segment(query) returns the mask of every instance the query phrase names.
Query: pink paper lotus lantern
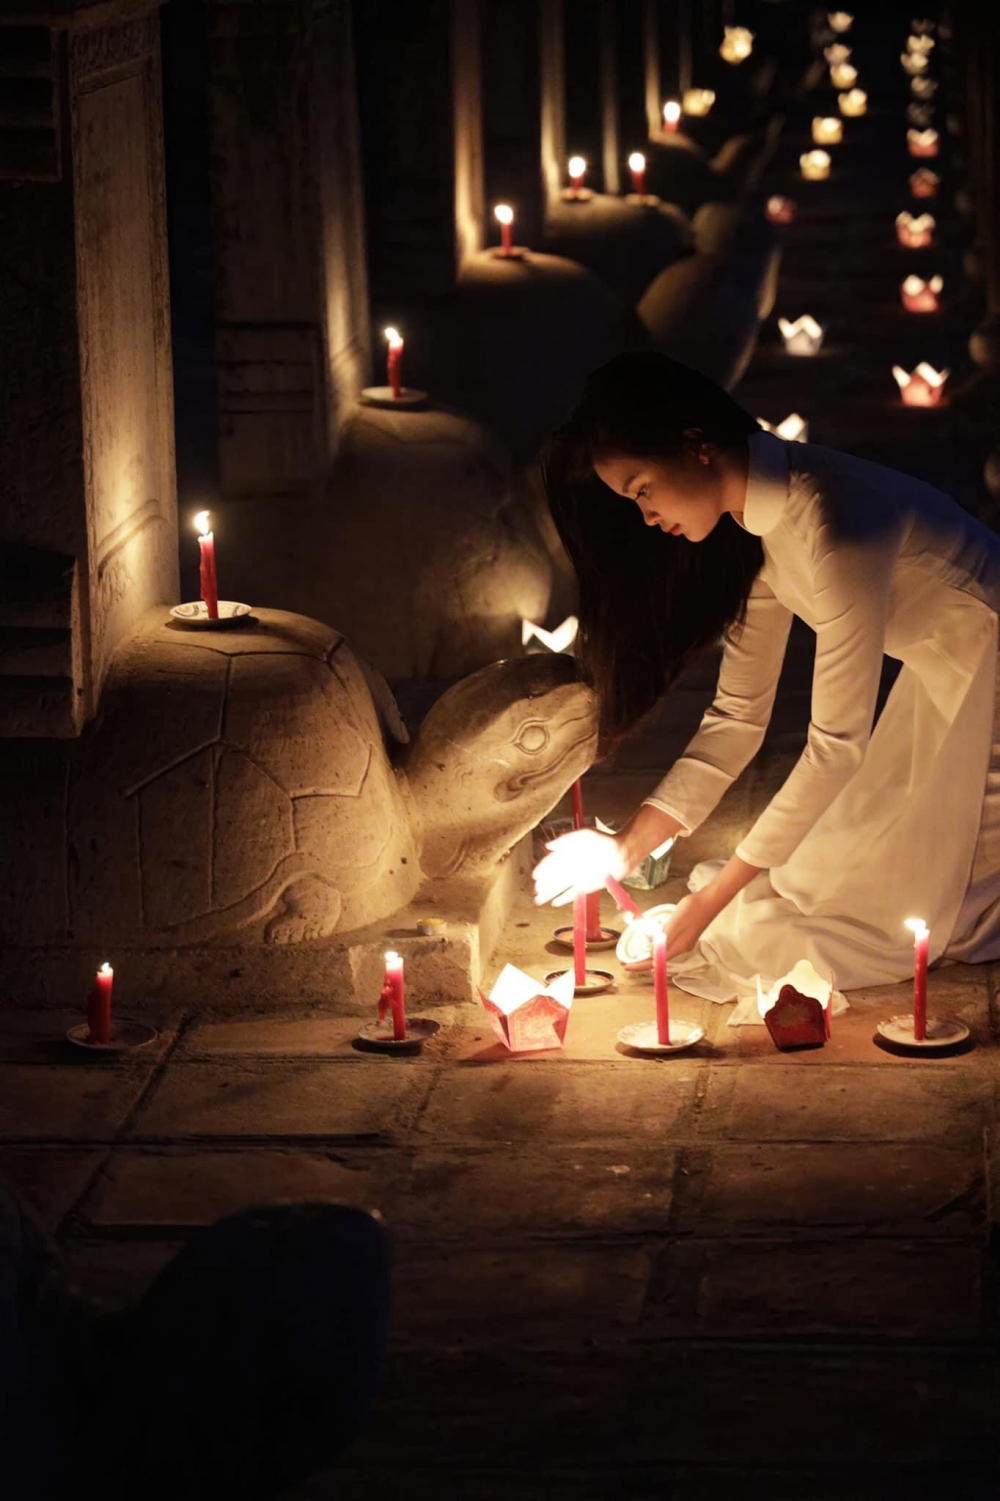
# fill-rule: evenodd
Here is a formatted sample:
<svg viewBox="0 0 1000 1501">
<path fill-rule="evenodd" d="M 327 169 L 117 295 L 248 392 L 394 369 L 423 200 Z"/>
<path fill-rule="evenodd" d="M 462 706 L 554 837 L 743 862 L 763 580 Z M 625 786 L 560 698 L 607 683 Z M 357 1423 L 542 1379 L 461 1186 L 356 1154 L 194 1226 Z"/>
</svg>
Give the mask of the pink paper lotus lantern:
<svg viewBox="0 0 1000 1501">
<path fill-rule="evenodd" d="M 904 70 L 910 77 L 923 75 L 928 67 L 928 57 L 920 52 L 908 52 L 901 54 L 901 62 Z"/>
<path fill-rule="evenodd" d="M 784 441 L 808 442 L 809 434 L 809 429 L 807 420 L 797 413 L 792 413 L 776 425 L 772 425 L 764 419 L 758 419 L 760 426 L 766 431 L 772 433 Z"/>
<path fill-rule="evenodd" d="M 548 987 L 508 963 L 501 972 L 489 997 L 480 990 L 480 995 L 498 1037 L 513 1053 L 562 1048 L 574 995 L 574 974 L 572 968 L 563 973 Z"/>
<path fill-rule="evenodd" d="M 811 1046 L 822 1046 L 830 1036 L 834 997 L 833 975 L 824 980 L 808 960 L 800 960 L 764 994 L 759 976 L 757 976 L 758 1009 L 777 1048 L 782 1051 Z"/>
<path fill-rule="evenodd" d="M 915 275 L 910 275 L 901 283 L 901 296 L 904 307 L 907 311 L 915 313 L 937 313 L 940 309 L 939 299 L 943 288 L 943 279 L 939 274 L 926 281 Z"/>
<path fill-rule="evenodd" d="M 919 199 L 927 199 L 936 197 L 939 191 L 941 179 L 932 169 L 920 167 L 909 178 L 911 192 L 913 197 Z"/>
<path fill-rule="evenodd" d="M 923 102 L 928 102 L 932 100 L 939 86 L 935 79 L 924 76 L 916 76 L 911 79 L 910 90 L 914 98 Z"/>
<path fill-rule="evenodd" d="M 768 198 L 765 211 L 767 219 L 772 223 L 788 225 L 795 220 L 797 209 L 795 201 L 789 198 L 778 195 L 774 195 Z"/>
<path fill-rule="evenodd" d="M 914 249 L 927 248 L 932 244 L 936 222 L 933 215 L 925 212 L 916 217 L 904 210 L 896 219 L 897 240 L 902 247 Z"/>
<path fill-rule="evenodd" d="M 907 131 L 907 145 L 910 156 L 916 158 L 936 158 L 939 154 L 939 135 L 936 129 L 930 128 L 922 130 L 911 128 Z"/>
<path fill-rule="evenodd" d="M 893 366 L 893 374 L 899 387 L 903 404 L 912 407 L 934 407 L 941 404 L 945 386 L 950 372 L 945 370 L 939 372 L 926 362 L 920 362 L 912 373 L 908 373 L 899 366 Z"/>
</svg>

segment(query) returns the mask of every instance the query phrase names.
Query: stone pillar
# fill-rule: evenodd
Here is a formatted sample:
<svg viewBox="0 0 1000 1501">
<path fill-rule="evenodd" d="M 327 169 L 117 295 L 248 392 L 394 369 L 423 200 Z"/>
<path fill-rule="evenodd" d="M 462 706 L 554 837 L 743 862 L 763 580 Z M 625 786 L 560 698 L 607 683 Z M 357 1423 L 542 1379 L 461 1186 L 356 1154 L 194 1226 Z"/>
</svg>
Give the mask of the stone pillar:
<svg viewBox="0 0 1000 1501">
<path fill-rule="evenodd" d="M 407 7 L 390 0 L 367 0 L 355 9 L 372 303 L 387 321 L 395 321 L 400 309 L 419 308 L 451 292 L 462 263 L 482 248 L 484 216 L 479 0 L 430 0 Z"/>
<path fill-rule="evenodd" d="M 293 499 L 303 497 L 328 464 L 341 413 L 369 378 L 370 349 L 350 0 L 210 0 L 210 117 L 216 275 L 216 318 L 219 389 L 220 485 L 225 499 Z"/>
<path fill-rule="evenodd" d="M 84 0 L 53 0 L 32 24 L 24 4 L 0 3 L 0 83 L 4 98 L 0 127 L 0 476 L 0 736 L 74 736 L 94 711 L 110 657 L 149 607 L 177 599 L 176 516 L 161 110 L 158 0 L 110 0 L 97 7 Z"/>
</svg>

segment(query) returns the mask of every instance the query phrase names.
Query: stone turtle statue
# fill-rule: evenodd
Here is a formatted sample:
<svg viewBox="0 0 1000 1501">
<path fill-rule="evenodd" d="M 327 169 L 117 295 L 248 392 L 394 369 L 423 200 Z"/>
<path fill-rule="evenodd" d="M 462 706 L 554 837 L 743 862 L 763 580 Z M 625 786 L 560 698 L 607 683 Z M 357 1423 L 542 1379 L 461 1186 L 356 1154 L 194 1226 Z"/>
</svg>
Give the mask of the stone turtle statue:
<svg viewBox="0 0 1000 1501">
<path fill-rule="evenodd" d="M 151 617 L 113 663 L 98 720 L 82 739 L 72 766 L 68 818 L 68 858 L 71 937 L 80 944 L 128 941 L 154 947 L 319 941 L 384 919 L 410 902 L 428 879 L 485 879 L 593 760 L 596 743 L 594 701 L 570 657 L 534 656 L 499 662 L 457 682 L 432 708 L 411 745 L 387 685 L 353 654 L 341 633 L 307 617 L 261 609 L 244 628 L 225 631 L 185 631 Z"/>
</svg>

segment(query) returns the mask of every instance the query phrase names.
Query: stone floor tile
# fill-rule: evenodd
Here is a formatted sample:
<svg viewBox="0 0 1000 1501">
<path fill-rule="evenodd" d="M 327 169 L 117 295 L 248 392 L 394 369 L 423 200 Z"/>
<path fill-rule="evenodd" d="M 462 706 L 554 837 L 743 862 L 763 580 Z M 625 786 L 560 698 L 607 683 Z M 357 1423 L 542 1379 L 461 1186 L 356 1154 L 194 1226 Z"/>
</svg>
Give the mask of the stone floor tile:
<svg viewBox="0 0 1000 1501">
<path fill-rule="evenodd" d="M 86 1020 L 85 997 L 79 1008 L 59 1010 L 36 1009 L 0 1011 L 0 1061 L 79 1065 L 96 1061 L 66 1038 L 67 1031 Z M 145 1065 L 155 1062 L 168 1050 L 176 1034 L 176 1019 L 155 1012 L 148 1013 L 145 1007 L 132 1009 L 123 1003 L 122 1014 L 133 1015 L 157 1029 L 158 1036 L 130 1059 Z M 106 1058 L 96 1060 L 102 1065 L 112 1061 Z"/>
<path fill-rule="evenodd" d="M 432 1137 L 439 1145 L 483 1141 L 499 1146 L 512 1142 L 532 1141 L 540 1151 L 588 1141 L 637 1139 L 651 1146 L 682 1130 L 693 1105 L 700 1067 L 671 1058 L 647 1067 L 645 1061 L 609 1065 L 556 1062 L 525 1065 L 519 1062 L 457 1066 L 442 1072 L 418 1128 L 421 1137 Z"/>
<path fill-rule="evenodd" d="M 393 1326 L 395 1341 L 419 1345 L 446 1344 L 450 1349 L 477 1348 L 488 1342 L 519 1347 L 563 1348 L 591 1344 L 595 1337 L 636 1326 L 654 1262 L 648 1251 L 585 1248 L 565 1244 L 492 1247 L 470 1244 L 460 1249 L 424 1251 L 399 1247 L 394 1261 Z"/>
<path fill-rule="evenodd" d="M 678 1228 L 709 1234 L 729 1227 L 742 1235 L 757 1228 L 865 1228 L 887 1233 L 965 1237 L 980 1233 L 986 1213 L 982 1152 L 972 1145 L 965 1152 L 927 1142 L 900 1146 L 864 1143 L 838 1144 L 723 1146 L 714 1148 L 699 1196 L 686 1200 L 678 1218 Z"/>
<path fill-rule="evenodd" d="M 726 1341 L 685 1344 L 673 1340 L 648 1350 L 638 1364 L 627 1405 L 627 1439 L 631 1462 L 686 1463 L 772 1466 L 777 1456 L 787 1465 L 885 1465 L 959 1462 L 995 1441 L 996 1414 L 1000 1407 L 1000 1372 L 993 1351 L 954 1351 L 906 1345 L 873 1349 L 865 1345 L 819 1346 L 776 1345 L 772 1339 L 757 1346 Z"/>
<path fill-rule="evenodd" d="M 980 1141 L 992 1092 L 977 1076 L 945 1063 L 899 1068 L 888 1066 L 837 1066 L 808 1072 L 792 1067 L 784 1070 L 747 1063 L 738 1070 L 715 1070 L 698 1123 L 705 1134 L 717 1132 L 737 1141 L 912 1141 L 945 1142 L 956 1147 Z"/>
<path fill-rule="evenodd" d="M 312 1016 L 293 1019 L 271 1016 L 201 1022 L 184 1035 L 178 1054 L 186 1058 L 237 1057 L 336 1057 L 357 1058 L 358 1054 L 353 1045 L 365 1018 L 356 1016 Z M 435 1019 L 445 1031 L 452 1026 L 458 1008 L 417 1008 L 414 1013 Z"/>
<path fill-rule="evenodd" d="M 728 1466 L 678 1471 L 672 1478 L 668 1501 L 746 1501 L 904 1501 L 986 1501 L 987 1491 L 981 1490 L 974 1460 L 957 1457 L 953 1462 L 932 1466 L 901 1463 L 894 1467 L 875 1465 L 819 1468 L 784 1468 L 736 1469 Z M 664 1496 L 662 1489 L 628 1490 L 629 1501 L 651 1501 Z"/>
<path fill-rule="evenodd" d="M 540 1148 L 461 1152 L 432 1149 L 419 1152 L 409 1173 L 397 1184 L 392 1200 L 391 1221 L 394 1234 L 439 1240 L 472 1236 L 563 1235 L 582 1232 L 604 1236 L 665 1232 L 671 1211 L 676 1154 L 671 1148 L 653 1152 L 629 1142 L 622 1150 L 593 1148 L 547 1151 Z"/>
<path fill-rule="evenodd" d="M 310 1200 L 344 1203 L 366 1208 L 381 1208 L 388 1184 L 402 1169 L 394 1154 L 348 1151 L 338 1154 L 297 1150 L 163 1151 L 127 1148 L 116 1150 L 83 1210 L 88 1221 L 96 1227 L 136 1226 L 173 1228 L 207 1225 L 224 1216 L 257 1205 Z"/>
<path fill-rule="evenodd" d="M 176 1239 L 170 1241 L 73 1239 L 60 1249 L 59 1269 L 66 1284 L 73 1292 L 90 1301 L 102 1312 L 111 1313 L 130 1307 L 139 1299 L 156 1277 L 183 1247 L 183 1241 Z"/>
<path fill-rule="evenodd" d="M 152 1065 L 115 1065 L 109 1061 L 99 1064 L 68 1062 L 61 1067 L 38 1064 L 0 1064 L 0 1140 L 18 1141 L 71 1140 L 109 1140 L 120 1128 L 152 1072 Z"/>
<path fill-rule="evenodd" d="M 726 1239 L 674 1245 L 660 1254 L 642 1322 L 642 1333 L 653 1339 L 664 1335 L 717 1336 L 744 1340 L 780 1332 L 781 1339 L 809 1335 L 876 1335 L 883 1339 L 974 1339 L 980 1331 L 982 1253 L 979 1247 L 945 1242 L 862 1239 L 789 1243 Z"/>
<path fill-rule="evenodd" d="M 390 1138 L 409 1123 L 431 1084 L 432 1070 L 413 1060 L 387 1058 L 376 1062 L 222 1064 L 177 1062 L 172 1064 L 139 1118 L 133 1134 L 138 1138 L 327 1136 Z"/>
<path fill-rule="evenodd" d="M 282 1501 L 372 1501 L 372 1497 L 391 1497 L 395 1501 L 442 1501 L 443 1495 L 461 1496 L 461 1501 L 607 1501 L 620 1497 L 625 1501 L 630 1497 L 618 1472 L 587 1470 L 553 1472 L 540 1455 L 529 1469 L 477 1472 L 463 1465 L 458 1479 L 452 1467 L 416 1470 L 391 1468 L 393 1455 L 386 1455 L 386 1468 L 355 1470 L 338 1465 L 336 1471 L 317 1477 L 284 1496 Z M 664 1501 L 666 1492 L 659 1492 L 660 1501 Z"/>
<path fill-rule="evenodd" d="M 103 1154 L 99 1151 L 43 1147 L 35 1148 L 11 1147 L 0 1152 L 0 1178 L 12 1185 L 30 1206 L 46 1229 L 53 1232 L 80 1197 L 101 1162 Z"/>
</svg>

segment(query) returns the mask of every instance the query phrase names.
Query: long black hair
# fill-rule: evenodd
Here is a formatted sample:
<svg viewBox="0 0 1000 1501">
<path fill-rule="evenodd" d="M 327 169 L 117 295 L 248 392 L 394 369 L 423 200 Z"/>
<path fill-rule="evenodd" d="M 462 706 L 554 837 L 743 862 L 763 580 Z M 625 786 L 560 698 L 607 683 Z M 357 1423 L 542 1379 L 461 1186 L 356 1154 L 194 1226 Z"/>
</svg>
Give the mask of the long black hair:
<svg viewBox="0 0 1000 1501">
<path fill-rule="evenodd" d="M 626 503 L 594 474 L 593 460 L 620 454 L 659 459 L 679 455 L 692 429 L 704 440 L 725 446 L 738 445 L 759 429 L 757 422 L 711 379 L 654 351 L 632 351 L 616 357 L 589 377 L 581 401 L 566 424 L 553 434 L 543 460 L 545 484 L 553 520 L 576 571 L 579 587 L 579 657 L 585 675 L 596 691 L 600 708 L 600 754 L 607 754 L 634 727 L 689 662 L 744 620 L 749 592 L 764 560 L 761 541 L 725 516 L 703 542 L 693 543 L 646 526 L 638 506 Z"/>
</svg>

